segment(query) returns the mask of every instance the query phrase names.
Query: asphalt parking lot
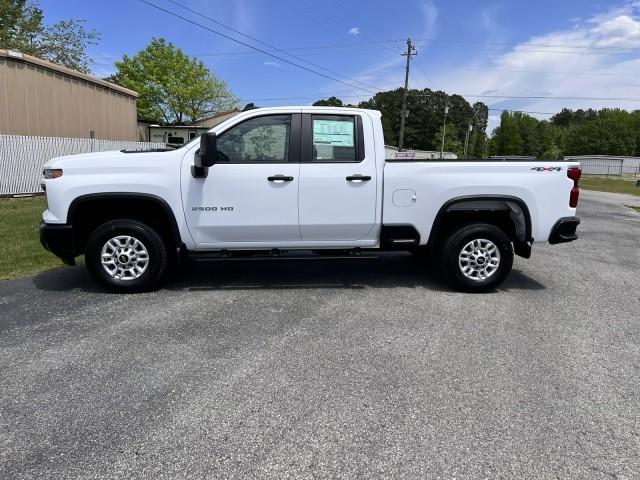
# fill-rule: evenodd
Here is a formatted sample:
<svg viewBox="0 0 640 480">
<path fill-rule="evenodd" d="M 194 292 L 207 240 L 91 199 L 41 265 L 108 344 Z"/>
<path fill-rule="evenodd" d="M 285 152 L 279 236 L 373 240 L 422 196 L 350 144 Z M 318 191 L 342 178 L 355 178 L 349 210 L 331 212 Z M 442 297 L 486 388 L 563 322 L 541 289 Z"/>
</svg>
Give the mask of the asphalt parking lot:
<svg viewBox="0 0 640 480">
<path fill-rule="evenodd" d="M 279 261 L 194 264 L 159 292 L 134 296 L 105 294 L 94 286 L 81 266 L 0 283 L 0 478 L 387 478 L 639 478 L 640 468 L 640 214 L 623 205 L 640 205 L 640 197 L 583 192 L 579 214 L 583 221 L 580 241 L 558 246 L 536 245 L 532 260 L 516 259 L 514 274 L 499 291 L 481 296 L 450 292 L 411 255 L 386 255 L 379 260 L 310 262 Z"/>
</svg>

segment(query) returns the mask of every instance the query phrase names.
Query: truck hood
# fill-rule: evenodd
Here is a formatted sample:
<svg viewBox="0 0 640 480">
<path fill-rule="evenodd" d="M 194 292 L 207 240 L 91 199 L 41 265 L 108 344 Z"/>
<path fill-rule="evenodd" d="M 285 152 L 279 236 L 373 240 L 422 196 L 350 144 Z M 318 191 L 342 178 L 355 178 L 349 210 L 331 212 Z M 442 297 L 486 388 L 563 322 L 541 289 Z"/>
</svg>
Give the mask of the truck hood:
<svg viewBox="0 0 640 480">
<path fill-rule="evenodd" d="M 174 150 L 159 150 L 129 151 L 123 150 L 121 151 L 107 151 L 86 153 L 54 157 L 44 164 L 43 168 L 70 168 L 74 167 L 89 168 L 93 166 L 104 166 L 105 162 L 109 162 L 113 161 L 117 163 L 124 161 L 128 164 L 134 164 L 140 161 L 149 160 L 151 156 L 166 155 L 172 155 Z"/>
</svg>

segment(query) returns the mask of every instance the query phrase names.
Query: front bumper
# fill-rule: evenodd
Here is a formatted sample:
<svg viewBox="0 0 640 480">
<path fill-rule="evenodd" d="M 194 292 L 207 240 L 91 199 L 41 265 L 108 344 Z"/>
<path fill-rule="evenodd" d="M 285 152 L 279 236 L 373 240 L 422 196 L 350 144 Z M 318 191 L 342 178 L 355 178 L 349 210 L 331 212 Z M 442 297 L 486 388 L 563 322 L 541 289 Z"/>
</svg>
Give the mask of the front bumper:
<svg viewBox="0 0 640 480">
<path fill-rule="evenodd" d="M 552 229 L 548 242 L 551 244 L 555 244 L 571 242 L 579 238 L 576 232 L 577 227 L 580 223 L 580 219 L 577 217 L 565 217 L 558 220 Z"/>
<path fill-rule="evenodd" d="M 61 224 L 47 224 L 43 222 L 40 225 L 40 241 L 44 248 L 60 258 L 65 263 L 69 265 L 75 265 L 74 257 L 76 256 L 73 228 L 71 225 Z"/>
</svg>

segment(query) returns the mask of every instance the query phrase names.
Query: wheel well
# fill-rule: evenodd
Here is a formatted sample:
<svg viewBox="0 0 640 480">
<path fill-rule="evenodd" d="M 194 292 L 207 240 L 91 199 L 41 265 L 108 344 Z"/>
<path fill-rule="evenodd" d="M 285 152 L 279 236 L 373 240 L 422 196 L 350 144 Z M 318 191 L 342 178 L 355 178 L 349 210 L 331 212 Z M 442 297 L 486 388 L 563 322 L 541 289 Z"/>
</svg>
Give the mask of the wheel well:
<svg viewBox="0 0 640 480">
<path fill-rule="evenodd" d="M 454 199 L 443 206 L 436 217 L 430 235 L 429 244 L 431 248 L 437 248 L 452 231 L 463 225 L 473 223 L 485 223 L 493 225 L 503 230 L 513 243 L 519 246 L 532 241 L 531 234 L 531 223 L 528 209 L 522 200 L 508 197 L 504 198 L 484 197 L 480 198 L 468 198 Z"/>
<path fill-rule="evenodd" d="M 142 222 L 154 228 L 165 241 L 172 242 L 175 247 L 179 242 L 179 235 L 175 218 L 168 205 L 160 199 L 152 196 L 140 196 L 116 195 L 112 196 L 100 195 L 96 196 L 81 197 L 75 200 L 70 207 L 67 222 L 73 226 L 75 248 L 78 254 L 84 253 L 85 244 L 90 234 L 99 226 L 111 220 L 120 219 L 130 219 Z"/>
</svg>

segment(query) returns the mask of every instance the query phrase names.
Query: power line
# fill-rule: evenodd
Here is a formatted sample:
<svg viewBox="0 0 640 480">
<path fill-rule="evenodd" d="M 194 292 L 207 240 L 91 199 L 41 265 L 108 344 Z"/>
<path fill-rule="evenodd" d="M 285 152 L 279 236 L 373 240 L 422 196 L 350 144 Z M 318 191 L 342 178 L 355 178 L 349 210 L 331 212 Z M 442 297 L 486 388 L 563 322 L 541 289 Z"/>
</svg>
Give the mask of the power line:
<svg viewBox="0 0 640 480">
<path fill-rule="evenodd" d="M 619 101 L 640 102 L 640 98 L 622 97 L 573 97 L 551 96 L 519 96 L 497 95 L 481 95 L 460 93 L 446 96 L 457 96 L 475 98 L 517 99 L 559 100 L 592 101 Z M 314 95 L 307 94 L 299 96 L 276 97 L 268 98 L 252 98 L 251 101 L 274 101 L 295 100 L 318 99 L 332 95 L 325 92 Z M 369 97 L 370 95 L 365 94 L 351 95 L 347 95 L 335 94 L 334 96 L 342 98 L 356 98 Z M 415 97 L 426 97 L 435 96 L 437 92 L 424 94 L 422 93 L 409 93 Z M 527 112 L 530 113 L 537 113 L 544 114 L 549 112 Z M 495 109 L 498 110 L 509 110 L 507 109 Z"/>
<path fill-rule="evenodd" d="M 336 82 L 373 94 L 376 93 L 365 88 L 357 86 L 336 78 L 317 71 L 276 55 L 225 34 L 208 27 L 176 13 L 149 2 L 146 0 L 138 0 L 140 2 L 178 18 L 227 39 L 257 51 L 280 61 Z"/>
<path fill-rule="evenodd" d="M 458 45 L 469 45 L 486 47 L 489 46 L 503 46 L 511 48 L 503 49 L 509 51 L 516 47 L 525 48 L 558 48 L 579 49 L 587 51 L 592 50 L 607 53 L 607 51 L 626 51 L 631 53 L 638 52 L 638 48 L 632 47 L 612 47 L 581 45 L 561 44 L 526 43 L 522 42 L 518 43 L 471 41 L 465 41 L 449 40 L 445 39 L 437 40 L 434 38 L 420 38 L 415 40 L 421 40 L 426 42 L 430 42 L 430 45 L 425 45 L 425 49 L 429 47 L 433 44 Z M 284 47 L 288 50 L 301 50 L 305 51 L 326 49 L 357 48 L 363 46 L 396 44 L 399 46 L 405 40 L 398 38 L 396 39 L 391 39 L 368 42 L 355 42 L 335 44 L 313 45 L 298 47 Z M 584 52 L 574 52 L 578 54 Z"/>
<path fill-rule="evenodd" d="M 575 49 L 581 49 L 584 51 L 566 50 L 554 50 L 550 48 L 560 48 L 562 45 L 526 44 L 488 44 L 477 42 L 433 41 L 429 44 L 424 46 L 424 48 L 438 49 L 438 48 L 474 51 L 481 51 L 485 50 L 492 51 L 546 53 L 575 54 L 582 55 L 589 54 L 635 56 L 639 54 L 638 49 L 633 48 L 611 47 L 591 47 L 575 45 L 564 45 L 564 48 Z M 398 44 L 400 40 L 384 40 L 373 42 L 364 42 L 340 44 L 317 45 L 298 47 L 285 47 L 289 51 L 303 51 L 349 49 L 362 50 L 361 46 L 369 46 Z M 452 44 L 471 45 L 477 45 L 484 48 L 470 48 L 458 46 L 452 46 Z M 490 48 L 489 45 L 506 45 L 510 48 Z M 227 52 L 223 54 L 240 54 L 244 52 Z M 544 50 L 539 50 L 539 48 L 549 48 Z M 434 43 L 439 44 L 445 45 L 434 45 Z M 389 47 L 379 47 L 382 48 L 391 48 Z"/>
<path fill-rule="evenodd" d="M 557 50 L 548 50 L 528 49 L 526 45 L 522 46 L 517 45 L 513 48 L 485 48 L 475 49 L 466 47 L 446 46 L 435 46 L 430 45 L 423 48 L 429 48 L 454 50 L 483 52 L 499 52 L 522 53 L 540 53 L 563 54 L 582 55 L 580 56 L 591 55 L 598 55 L 636 57 L 639 53 L 620 53 L 596 51 L 579 51 Z"/>
<path fill-rule="evenodd" d="M 466 71 L 485 72 L 499 72 L 522 73 L 544 74 L 565 75 L 574 75 L 597 76 L 633 77 L 640 77 L 640 74 L 624 73 L 594 72 L 547 71 L 533 70 L 518 70 L 495 68 L 497 69 L 463 68 L 458 68 L 458 70 Z"/>
<path fill-rule="evenodd" d="M 487 45 L 517 47 L 517 46 L 541 48 L 566 48 L 590 50 L 601 51 L 605 50 L 637 52 L 638 48 L 636 47 L 624 47 L 588 45 L 570 44 L 553 44 L 537 43 L 517 42 L 497 42 L 475 41 L 469 41 L 442 39 L 437 40 L 436 37 L 425 37 L 416 39 L 436 43 L 458 44 L 467 45 Z"/>
<path fill-rule="evenodd" d="M 302 51 L 306 52 L 315 51 L 347 49 L 352 49 L 349 51 L 359 51 L 374 50 L 376 51 L 380 48 L 388 49 L 392 47 L 386 46 L 389 42 L 381 41 L 377 42 L 365 42 L 342 44 L 322 45 L 295 47 L 285 47 L 287 52 L 296 51 Z M 251 51 L 247 50 L 238 50 L 240 51 L 202 53 L 196 54 L 199 56 L 225 56 L 255 54 Z"/>
<path fill-rule="evenodd" d="M 346 98 L 370 98 L 373 96 L 368 94 L 348 95 L 322 93 L 318 95 L 312 96 L 308 95 L 296 96 L 279 97 L 265 98 L 255 98 L 245 97 L 245 100 L 249 100 L 254 102 L 271 101 L 301 100 L 319 100 L 323 98 L 334 96 L 341 99 Z"/>
<path fill-rule="evenodd" d="M 300 57 L 289 52 L 269 44 L 256 38 L 231 27 L 230 27 L 219 21 L 190 8 L 174 0 L 167 0 L 168 2 L 208 20 L 224 28 L 269 48 L 273 50 L 284 54 L 315 67 L 364 86 L 370 88 L 376 89 L 378 87 L 368 85 L 353 78 L 346 76 Z"/>
<path fill-rule="evenodd" d="M 552 96 L 519 96 L 499 95 L 473 94 L 459 93 L 458 96 L 476 98 L 485 98 L 508 99 L 526 99 L 549 100 L 562 100 L 607 101 L 619 101 L 640 102 L 640 98 L 624 97 L 574 97 Z M 418 93 L 413 95 L 416 96 L 427 97 L 433 95 L 433 93 L 423 94 Z"/>
<path fill-rule="evenodd" d="M 462 96 L 476 98 L 488 98 L 511 99 L 539 99 L 544 100 L 548 99 L 563 100 L 598 101 L 619 101 L 640 102 L 640 98 L 622 97 L 573 97 L 551 96 L 516 96 L 494 95 L 481 95 L 461 94 Z"/>
</svg>

